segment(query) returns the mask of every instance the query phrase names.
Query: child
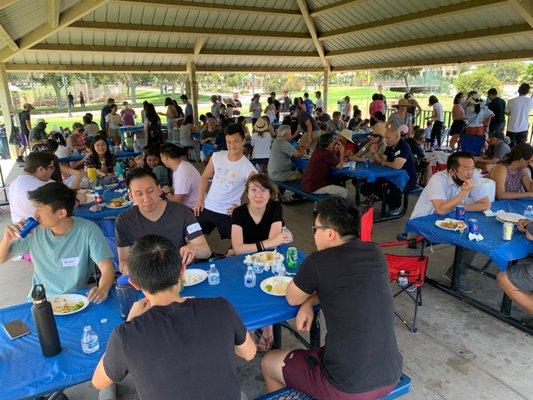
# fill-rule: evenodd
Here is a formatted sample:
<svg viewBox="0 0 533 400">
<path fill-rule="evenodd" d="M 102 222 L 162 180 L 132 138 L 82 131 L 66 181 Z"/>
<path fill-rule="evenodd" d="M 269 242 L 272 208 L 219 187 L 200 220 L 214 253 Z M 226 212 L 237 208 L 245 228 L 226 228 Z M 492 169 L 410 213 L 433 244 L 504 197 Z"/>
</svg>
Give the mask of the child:
<svg viewBox="0 0 533 400">
<path fill-rule="evenodd" d="M 162 164 L 159 152 L 155 148 L 151 148 L 147 150 L 144 159 L 144 167 L 149 170 L 150 170 L 156 175 L 158 183 L 162 187 L 170 185 L 170 181 L 169 172 L 167 168 Z"/>
<path fill-rule="evenodd" d="M 432 125 L 433 125 L 432 121 L 427 121 L 427 126 L 424 130 L 425 142 L 424 146 L 424 150 L 429 151 L 431 151 L 432 147 L 431 133 L 432 129 Z"/>
</svg>

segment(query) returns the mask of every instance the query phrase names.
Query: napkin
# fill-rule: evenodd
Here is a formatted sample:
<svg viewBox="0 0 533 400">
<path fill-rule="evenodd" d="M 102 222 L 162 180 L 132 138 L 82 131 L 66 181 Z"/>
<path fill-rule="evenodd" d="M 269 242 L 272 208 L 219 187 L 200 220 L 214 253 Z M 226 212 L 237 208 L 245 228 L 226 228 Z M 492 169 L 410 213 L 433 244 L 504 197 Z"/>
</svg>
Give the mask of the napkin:
<svg viewBox="0 0 533 400">
<path fill-rule="evenodd" d="M 499 210 L 496 212 L 495 212 L 491 210 L 485 210 L 484 213 L 486 217 L 493 217 L 497 215 L 502 214 L 506 211 L 503 210 Z"/>
<path fill-rule="evenodd" d="M 469 232 L 468 237 L 470 241 L 475 240 L 478 242 L 484 239 L 482 235 L 479 233 L 474 234 Z"/>
</svg>

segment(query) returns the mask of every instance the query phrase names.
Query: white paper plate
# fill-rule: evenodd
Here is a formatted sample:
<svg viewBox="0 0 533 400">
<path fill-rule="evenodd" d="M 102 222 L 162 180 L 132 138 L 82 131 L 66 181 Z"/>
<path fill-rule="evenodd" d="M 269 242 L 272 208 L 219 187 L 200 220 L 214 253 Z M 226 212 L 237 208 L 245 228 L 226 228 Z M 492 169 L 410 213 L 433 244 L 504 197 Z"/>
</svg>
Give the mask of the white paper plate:
<svg viewBox="0 0 533 400">
<path fill-rule="evenodd" d="M 132 203 L 133 202 L 129 201 L 124 203 L 120 206 L 113 206 L 109 203 L 107 203 L 106 207 L 112 209 L 118 209 L 127 207 L 131 205 Z"/>
<path fill-rule="evenodd" d="M 54 315 L 60 316 L 74 314 L 81 311 L 87 307 L 90 303 L 87 297 L 83 295 L 75 294 L 65 294 L 50 298 L 49 300 L 54 310 Z M 62 312 L 56 310 L 56 307 L 60 307 L 66 305 L 71 306 L 77 303 L 83 303 L 83 306 L 75 310 L 71 311 Z"/>
<path fill-rule="evenodd" d="M 207 271 L 200 269 L 188 269 L 185 271 L 184 278 L 184 285 L 185 287 L 197 285 L 207 279 L 208 273 L 207 275 Z"/>
<path fill-rule="evenodd" d="M 437 220 L 435 223 L 436 226 L 442 229 L 446 230 L 463 232 L 467 227 L 466 223 L 462 221 L 450 218 L 448 218 L 441 220 Z M 455 228 L 447 227 L 443 224 L 450 223 L 452 222 L 457 223 L 463 224 L 459 226 L 461 227 Z"/>
<path fill-rule="evenodd" d="M 506 213 L 500 213 L 496 215 L 496 219 L 497 219 L 502 222 L 507 222 L 516 223 L 521 219 L 522 219 L 526 218 L 522 215 L 514 213 L 510 213 L 504 212 Z"/>
<path fill-rule="evenodd" d="M 264 292 L 270 295 L 277 296 L 285 296 L 286 292 L 286 288 L 288 284 L 292 281 L 293 277 L 285 276 L 273 276 L 275 277 L 270 277 L 266 279 L 261 282 L 260 287 Z M 283 290 L 278 290 L 279 286 L 283 286 Z"/>
</svg>

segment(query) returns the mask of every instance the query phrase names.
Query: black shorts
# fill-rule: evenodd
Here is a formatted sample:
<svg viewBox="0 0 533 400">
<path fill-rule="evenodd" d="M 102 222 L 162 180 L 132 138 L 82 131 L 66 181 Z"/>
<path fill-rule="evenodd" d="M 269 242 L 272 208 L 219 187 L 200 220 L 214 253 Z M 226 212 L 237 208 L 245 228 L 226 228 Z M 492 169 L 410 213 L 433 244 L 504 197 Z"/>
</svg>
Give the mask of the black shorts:
<svg viewBox="0 0 533 400">
<path fill-rule="evenodd" d="M 204 208 L 203 210 L 197 219 L 200 224 L 202 231 L 205 235 L 209 235 L 216 227 L 218 229 L 221 239 L 229 239 L 231 236 L 231 230 L 232 220 L 230 216 L 226 214 L 218 213 Z"/>
<path fill-rule="evenodd" d="M 524 292 L 533 293 L 533 264 L 518 264 L 509 266 L 506 270 L 506 273 L 509 280 L 516 288 Z"/>
<path fill-rule="evenodd" d="M 464 132 L 466 126 L 466 122 L 463 120 L 454 120 L 450 128 L 449 134 L 450 136 L 463 134 L 462 133 Z"/>
</svg>

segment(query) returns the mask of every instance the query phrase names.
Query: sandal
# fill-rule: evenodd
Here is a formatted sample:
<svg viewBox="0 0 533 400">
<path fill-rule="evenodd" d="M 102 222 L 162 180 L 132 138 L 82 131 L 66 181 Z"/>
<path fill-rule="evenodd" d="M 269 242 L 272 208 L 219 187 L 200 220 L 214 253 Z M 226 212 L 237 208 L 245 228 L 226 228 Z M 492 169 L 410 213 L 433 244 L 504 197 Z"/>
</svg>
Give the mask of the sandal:
<svg viewBox="0 0 533 400">
<path fill-rule="evenodd" d="M 273 343 L 273 336 L 266 337 L 262 336 L 261 337 L 258 344 L 257 345 L 258 350 L 262 352 L 266 352 L 272 349 Z"/>
</svg>

